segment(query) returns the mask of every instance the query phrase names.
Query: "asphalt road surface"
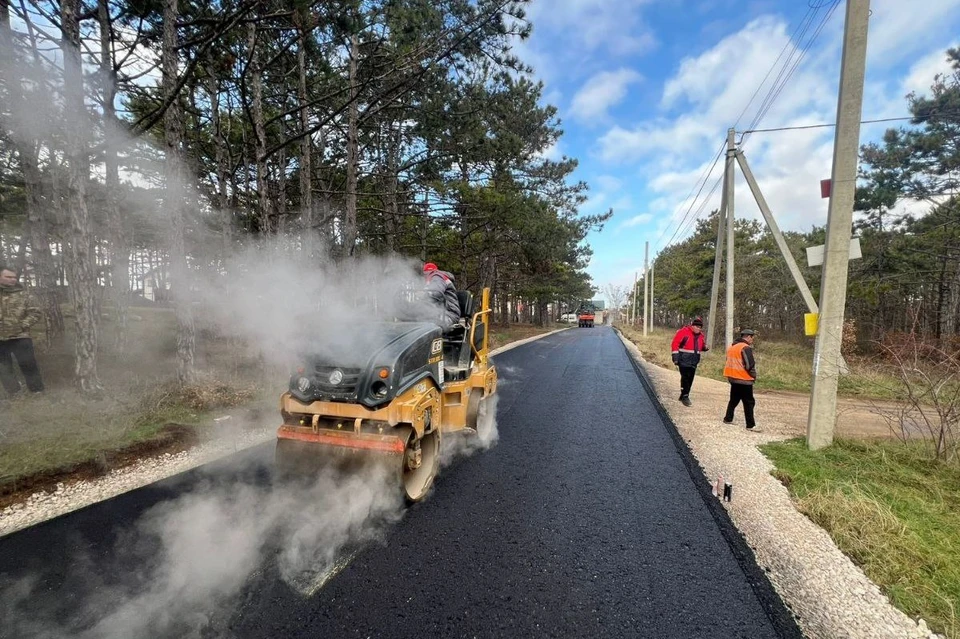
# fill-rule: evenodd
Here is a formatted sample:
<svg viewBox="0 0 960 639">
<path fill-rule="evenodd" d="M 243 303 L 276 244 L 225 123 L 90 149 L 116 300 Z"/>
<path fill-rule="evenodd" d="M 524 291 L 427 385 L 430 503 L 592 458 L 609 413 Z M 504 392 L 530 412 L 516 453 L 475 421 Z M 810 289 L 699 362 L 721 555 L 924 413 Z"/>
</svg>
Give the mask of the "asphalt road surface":
<svg viewBox="0 0 960 639">
<path fill-rule="evenodd" d="M 428 500 L 403 511 L 343 486 L 322 490 L 301 501 L 283 502 L 271 473 L 272 445 L 260 447 L 0 539 L 0 637 L 17 637 L 569 637 L 748 638 L 796 637 L 800 634 L 719 505 L 691 475 L 689 453 L 677 446 L 677 435 L 647 391 L 615 332 L 605 328 L 567 330 L 497 356 L 501 382 L 497 417 L 500 439 L 493 449 L 460 459 L 442 471 Z M 318 571 L 291 579 L 283 551 L 295 545 L 302 551 L 294 558 L 318 557 Z M 331 549 L 328 557 L 309 544 Z"/>
</svg>

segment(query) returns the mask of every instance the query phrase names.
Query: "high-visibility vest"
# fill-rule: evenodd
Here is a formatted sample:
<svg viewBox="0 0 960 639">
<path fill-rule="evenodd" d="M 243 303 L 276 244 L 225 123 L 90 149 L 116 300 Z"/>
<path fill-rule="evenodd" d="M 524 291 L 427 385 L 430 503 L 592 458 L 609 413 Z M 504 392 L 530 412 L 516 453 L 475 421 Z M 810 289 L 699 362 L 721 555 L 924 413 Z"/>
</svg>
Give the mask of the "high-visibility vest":
<svg viewBox="0 0 960 639">
<path fill-rule="evenodd" d="M 753 379 L 744 366 L 742 353 L 743 349 L 749 346 L 746 342 L 738 342 L 727 348 L 725 369 L 723 373 L 725 377 L 749 381 L 753 381 Z"/>
</svg>

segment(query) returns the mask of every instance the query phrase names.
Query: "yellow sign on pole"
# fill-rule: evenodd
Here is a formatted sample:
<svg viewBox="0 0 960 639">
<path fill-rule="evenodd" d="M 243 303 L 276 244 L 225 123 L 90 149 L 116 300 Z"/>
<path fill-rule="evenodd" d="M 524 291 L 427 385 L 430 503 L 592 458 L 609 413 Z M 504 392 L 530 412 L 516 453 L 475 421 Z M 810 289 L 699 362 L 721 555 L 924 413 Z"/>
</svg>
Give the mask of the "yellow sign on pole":
<svg viewBox="0 0 960 639">
<path fill-rule="evenodd" d="M 806 336 L 816 336 L 818 331 L 819 315 L 818 313 L 807 313 L 804 315 L 805 325 L 805 332 Z"/>
</svg>

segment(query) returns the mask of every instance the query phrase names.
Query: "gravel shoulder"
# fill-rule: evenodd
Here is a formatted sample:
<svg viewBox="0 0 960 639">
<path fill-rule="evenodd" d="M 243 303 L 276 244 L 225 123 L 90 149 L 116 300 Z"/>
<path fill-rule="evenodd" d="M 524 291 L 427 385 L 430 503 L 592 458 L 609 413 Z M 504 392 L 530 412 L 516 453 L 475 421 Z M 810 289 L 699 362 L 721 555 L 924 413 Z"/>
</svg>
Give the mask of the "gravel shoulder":
<svg viewBox="0 0 960 639">
<path fill-rule="evenodd" d="M 54 491 L 36 491 L 24 501 L 0 509 L 0 537 L 111 498 L 269 441 L 276 436 L 275 424 L 248 424 L 240 409 L 236 415 L 225 415 L 217 437 L 182 452 L 147 457 L 133 464 L 116 469 L 96 479 L 59 483 Z M 491 351 L 493 356 L 568 328 L 561 329 L 518 340 Z"/>
<path fill-rule="evenodd" d="M 733 484 L 732 501 L 722 502 L 784 602 L 793 611 L 804 634 L 811 639 L 877 639 L 934 638 L 923 622 L 917 623 L 892 606 L 880 589 L 835 545 L 827 533 L 796 510 L 786 488 L 770 474 L 772 463 L 757 449 L 758 444 L 792 438 L 805 432 L 797 426 L 806 422 L 806 401 L 801 397 L 787 399 L 758 393 L 756 414 L 761 433 L 746 432 L 739 409 L 733 426 L 721 423 L 728 395 L 728 384 L 697 376 L 691 393 L 692 407 L 684 407 L 679 401 L 679 373 L 645 362 L 636 346 L 621 336 L 626 348 L 642 368 L 661 402 L 703 470 L 705 482 L 714 483 L 719 475 Z"/>
</svg>

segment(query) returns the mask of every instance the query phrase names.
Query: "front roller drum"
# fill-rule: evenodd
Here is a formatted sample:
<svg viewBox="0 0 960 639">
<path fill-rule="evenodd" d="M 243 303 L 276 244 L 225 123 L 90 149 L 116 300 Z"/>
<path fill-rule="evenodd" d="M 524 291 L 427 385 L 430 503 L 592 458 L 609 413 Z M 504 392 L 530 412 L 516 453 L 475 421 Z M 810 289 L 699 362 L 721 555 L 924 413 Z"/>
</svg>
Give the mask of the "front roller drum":
<svg viewBox="0 0 960 639">
<path fill-rule="evenodd" d="M 295 430 L 289 431 L 281 428 L 276 445 L 275 462 L 279 475 L 285 479 L 305 479 L 314 477 L 328 469 L 335 469 L 340 472 L 356 472 L 370 465 L 383 465 L 396 480 L 408 502 L 420 502 L 428 493 L 439 470 L 440 446 L 440 429 L 435 429 L 418 439 L 412 427 L 398 427 L 388 440 L 396 442 L 396 446 L 370 445 L 371 440 L 345 436 L 328 436 Z"/>
</svg>

